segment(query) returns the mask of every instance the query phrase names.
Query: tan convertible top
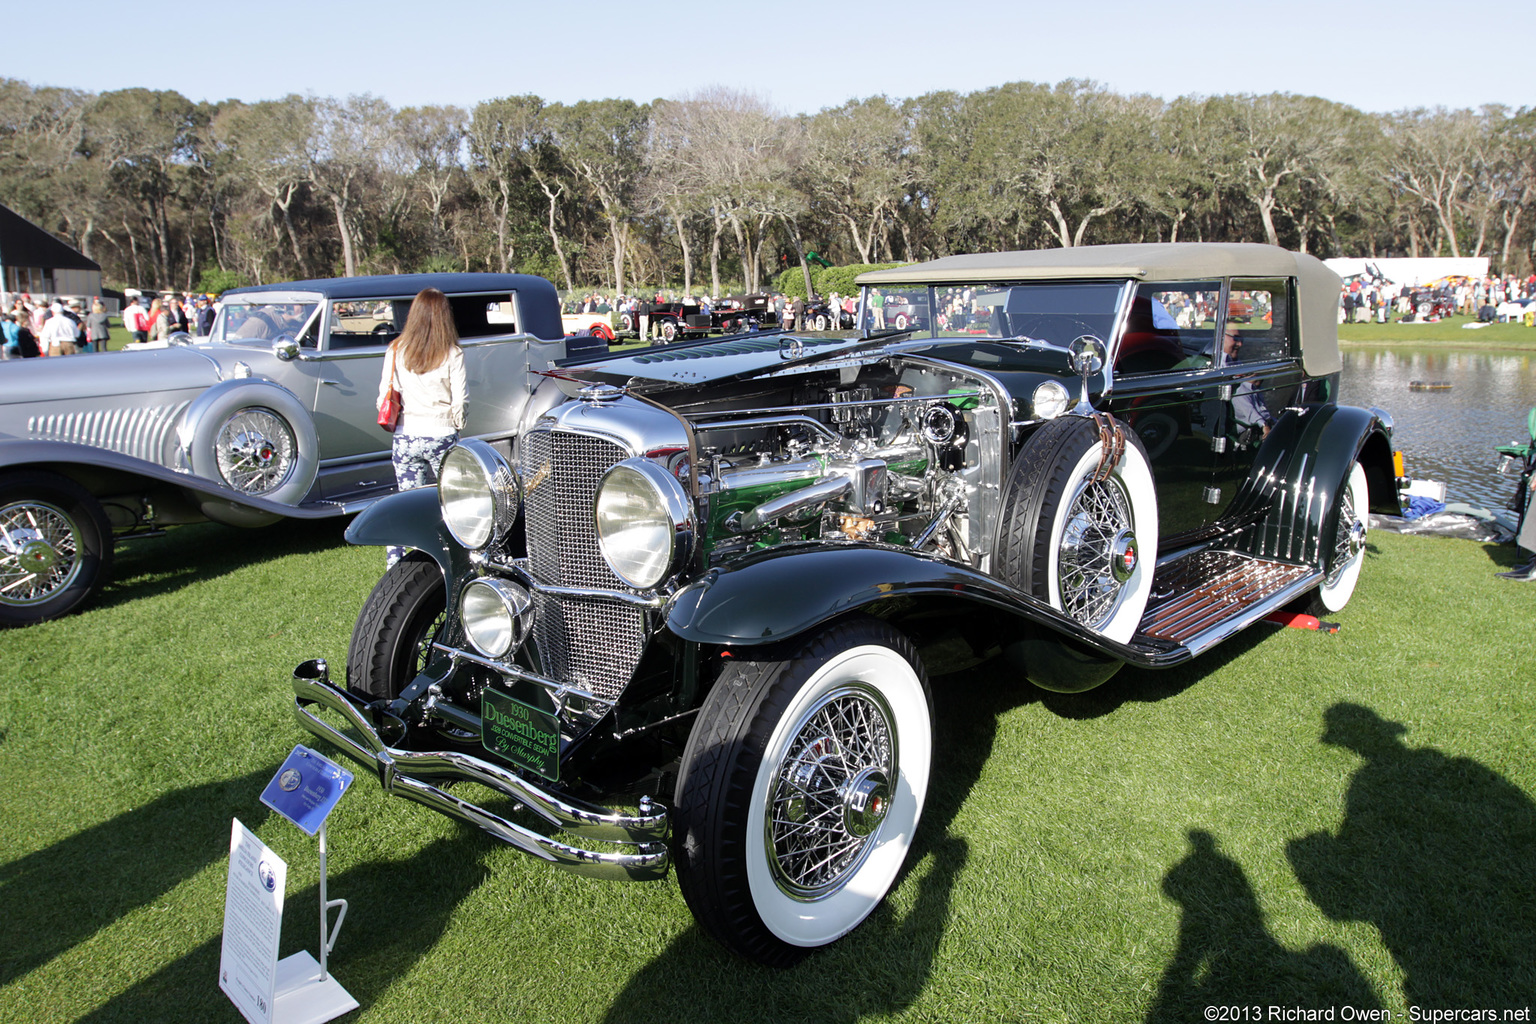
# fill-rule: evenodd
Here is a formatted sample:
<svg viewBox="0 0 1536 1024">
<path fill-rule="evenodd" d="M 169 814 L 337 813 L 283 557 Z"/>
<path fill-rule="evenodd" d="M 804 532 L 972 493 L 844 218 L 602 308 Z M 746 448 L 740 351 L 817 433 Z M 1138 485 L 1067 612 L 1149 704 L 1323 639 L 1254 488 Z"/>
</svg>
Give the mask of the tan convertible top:
<svg viewBox="0 0 1536 1024">
<path fill-rule="evenodd" d="M 1073 247 L 1039 250 L 957 255 L 922 263 L 860 274 L 855 282 L 862 286 L 1089 278 L 1131 278 L 1143 281 L 1183 281 L 1233 277 L 1293 277 L 1297 279 L 1300 339 L 1305 370 L 1315 376 L 1337 372 L 1341 367 L 1337 338 L 1337 313 L 1342 280 L 1315 257 L 1264 244 L 1248 243 L 1152 243 Z"/>
</svg>

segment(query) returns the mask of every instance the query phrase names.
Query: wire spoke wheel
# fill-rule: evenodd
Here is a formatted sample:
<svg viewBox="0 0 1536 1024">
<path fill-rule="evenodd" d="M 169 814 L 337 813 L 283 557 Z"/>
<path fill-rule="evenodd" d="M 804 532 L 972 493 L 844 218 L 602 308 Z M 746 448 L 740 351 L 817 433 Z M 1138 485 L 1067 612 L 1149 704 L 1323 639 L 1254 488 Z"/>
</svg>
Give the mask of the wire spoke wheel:
<svg viewBox="0 0 1536 1024">
<path fill-rule="evenodd" d="M 21 501 L 0 508 L 0 602 L 21 607 L 47 601 L 70 586 L 81 570 L 81 539 L 78 526 L 62 508 L 40 501 Z"/>
<path fill-rule="evenodd" d="M 231 415 L 219 429 L 214 446 L 220 476 L 233 488 L 252 495 L 266 494 L 282 485 L 287 479 L 296 461 L 297 447 L 293 433 L 282 417 L 269 410 L 261 408 L 244 408 Z"/>
<path fill-rule="evenodd" d="M 814 901 L 841 886 L 857 869 L 874 843 L 890 801 L 890 783 L 898 759 L 889 709 L 877 693 L 864 687 L 852 687 L 829 694 L 798 722 L 769 800 L 766 839 L 776 881 L 789 896 Z"/>
<path fill-rule="evenodd" d="M 1129 500 L 1122 487 L 1113 479 L 1103 482 L 1086 481 L 1078 490 L 1068 508 L 1058 560 L 1058 584 L 1064 612 L 1091 628 L 1101 629 L 1114 613 L 1127 584 L 1116 577 L 1113 566 L 1117 539 L 1133 528 L 1133 520 Z"/>
</svg>

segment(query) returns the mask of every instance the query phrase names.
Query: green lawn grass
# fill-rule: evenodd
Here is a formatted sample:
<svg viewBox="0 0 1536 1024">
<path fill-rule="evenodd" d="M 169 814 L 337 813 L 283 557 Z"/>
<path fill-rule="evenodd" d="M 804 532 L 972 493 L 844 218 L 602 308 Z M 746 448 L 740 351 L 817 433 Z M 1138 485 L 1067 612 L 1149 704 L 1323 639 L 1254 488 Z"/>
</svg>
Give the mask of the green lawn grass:
<svg viewBox="0 0 1536 1024">
<path fill-rule="evenodd" d="M 1466 327 L 1477 322 L 1473 317 L 1453 316 L 1434 323 L 1349 323 L 1339 325 L 1339 338 L 1343 343 L 1355 345 L 1384 345 L 1401 346 L 1405 344 L 1429 343 L 1435 347 L 1494 348 L 1520 350 L 1536 350 L 1536 330 L 1521 323 L 1490 324 L 1482 327 Z"/>
<path fill-rule="evenodd" d="M 1536 763 L 1531 629 L 1536 589 L 1493 577 L 1515 559 L 1513 547 L 1373 533 L 1361 585 L 1336 635 L 1257 626 L 1183 669 L 1123 672 L 1100 690 L 1074 697 L 1046 694 L 952 644 L 925 650 L 937 697 L 938 771 L 907 873 L 866 926 L 790 971 L 760 969 L 728 956 L 695 927 L 674 883 L 606 883 L 559 874 L 472 829 L 390 796 L 364 773 L 330 819 L 330 895 L 352 903 L 330 966 L 361 1004 L 354 1021 L 1202 1021 L 1204 1006 L 1520 1008 L 1536 1000 Z M 316 843 L 261 807 L 258 793 L 295 742 L 314 742 L 293 723 L 288 675 L 299 660 L 322 655 L 341 668 L 354 614 L 384 565 L 381 550 L 347 547 L 338 522 L 285 523 L 254 533 L 203 524 L 123 547 L 116 582 L 83 614 L 0 636 L 0 926 L 0 1021 L 240 1021 L 216 985 L 230 819 L 237 816 L 290 862 L 282 954 L 317 949 Z"/>
</svg>

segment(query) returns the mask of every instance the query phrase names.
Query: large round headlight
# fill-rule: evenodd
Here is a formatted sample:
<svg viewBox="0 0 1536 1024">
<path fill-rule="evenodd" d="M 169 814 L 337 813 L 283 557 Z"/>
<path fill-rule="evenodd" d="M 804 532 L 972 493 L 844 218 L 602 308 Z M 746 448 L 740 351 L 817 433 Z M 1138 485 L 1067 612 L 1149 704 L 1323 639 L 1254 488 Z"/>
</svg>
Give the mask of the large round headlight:
<svg viewBox="0 0 1536 1024">
<path fill-rule="evenodd" d="M 468 584 L 461 593 L 459 604 L 460 619 L 468 639 L 475 648 L 487 657 L 502 658 L 516 651 L 526 638 L 531 627 L 533 614 L 531 597 L 522 587 L 499 579 L 478 579 Z"/>
<path fill-rule="evenodd" d="M 490 445 L 478 440 L 468 440 L 456 445 L 446 456 L 439 472 L 438 494 L 444 523 L 457 542 L 472 550 L 478 550 L 502 538 L 516 519 L 521 498 L 518 479 L 506 462 Z"/>
<path fill-rule="evenodd" d="M 693 520 L 691 504 L 680 482 L 660 466 L 642 459 L 630 459 L 610 468 L 599 485 L 595 501 L 595 516 L 600 549 L 609 566 L 623 581 L 640 590 L 655 586 L 682 564 L 692 552 Z"/>
<path fill-rule="evenodd" d="M 1065 387 L 1056 381 L 1048 381 L 1038 386 L 1033 393 L 1031 402 L 1033 418 L 1045 420 L 1054 419 L 1066 411 L 1070 401 L 1070 397 Z"/>
</svg>

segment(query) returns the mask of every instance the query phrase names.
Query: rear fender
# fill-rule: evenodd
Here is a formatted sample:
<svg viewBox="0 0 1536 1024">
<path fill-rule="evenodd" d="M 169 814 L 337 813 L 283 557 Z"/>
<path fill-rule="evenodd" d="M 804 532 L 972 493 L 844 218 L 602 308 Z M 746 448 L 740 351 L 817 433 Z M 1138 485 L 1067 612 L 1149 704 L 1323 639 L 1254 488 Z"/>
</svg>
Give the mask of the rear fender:
<svg viewBox="0 0 1536 1024">
<path fill-rule="evenodd" d="M 1399 513 L 1391 464 L 1390 425 L 1372 410 L 1345 406 L 1324 406 L 1283 415 L 1266 440 L 1248 477 L 1232 505 L 1229 516 L 1255 523 L 1241 547 L 1249 553 L 1321 566 L 1323 552 L 1332 550 L 1336 523 L 1331 512 L 1355 462 L 1361 462 L 1366 472 L 1372 508 Z"/>
</svg>

